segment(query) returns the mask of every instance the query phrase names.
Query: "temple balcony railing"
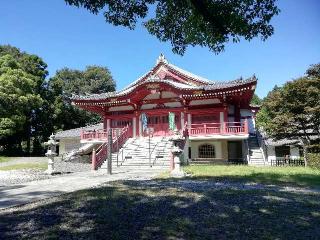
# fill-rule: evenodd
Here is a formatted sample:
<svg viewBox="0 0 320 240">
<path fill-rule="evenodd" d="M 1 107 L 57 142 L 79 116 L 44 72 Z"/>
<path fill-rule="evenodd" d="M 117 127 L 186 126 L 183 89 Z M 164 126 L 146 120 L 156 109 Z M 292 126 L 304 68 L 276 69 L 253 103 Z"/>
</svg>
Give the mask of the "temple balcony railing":
<svg viewBox="0 0 320 240">
<path fill-rule="evenodd" d="M 211 137 L 222 136 L 225 138 L 229 136 L 241 136 L 247 137 L 249 133 L 248 132 L 248 121 L 242 122 L 234 122 L 212 123 L 205 123 L 186 125 L 181 129 L 184 133 L 190 137 Z M 94 130 L 88 131 L 82 130 L 81 135 L 81 142 L 103 142 L 107 141 L 107 130 L 103 129 L 98 130 Z M 164 127 L 159 127 L 152 125 L 151 127 L 153 130 L 153 136 L 169 136 L 175 133 L 170 130 L 168 126 Z M 122 130 L 121 128 L 112 128 L 112 138 L 115 139 Z M 128 137 L 132 137 L 132 127 L 128 125 Z M 142 134 L 142 136 L 147 136 L 146 134 Z"/>
<path fill-rule="evenodd" d="M 234 136 L 241 135 L 245 136 L 249 134 L 248 131 L 248 123 L 249 122 L 246 121 L 242 122 L 233 122 L 213 123 L 191 124 L 188 128 L 188 135 L 191 137 L 214 136 L 216 135 L 227 136 Z"/>
</svg>

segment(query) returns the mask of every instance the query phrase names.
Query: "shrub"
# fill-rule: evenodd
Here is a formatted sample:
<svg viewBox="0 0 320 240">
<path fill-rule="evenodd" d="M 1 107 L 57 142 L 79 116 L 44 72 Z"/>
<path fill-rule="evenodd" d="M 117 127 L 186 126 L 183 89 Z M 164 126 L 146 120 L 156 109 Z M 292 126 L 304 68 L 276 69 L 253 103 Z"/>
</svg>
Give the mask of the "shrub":
<svg viewBox="0 0 320 240">
<path fill-rule="evenodd" d="M 309 153 L 308 156 L 308 164 L 310 167 L 320 169 L 320 153 Z"/>
</svg>

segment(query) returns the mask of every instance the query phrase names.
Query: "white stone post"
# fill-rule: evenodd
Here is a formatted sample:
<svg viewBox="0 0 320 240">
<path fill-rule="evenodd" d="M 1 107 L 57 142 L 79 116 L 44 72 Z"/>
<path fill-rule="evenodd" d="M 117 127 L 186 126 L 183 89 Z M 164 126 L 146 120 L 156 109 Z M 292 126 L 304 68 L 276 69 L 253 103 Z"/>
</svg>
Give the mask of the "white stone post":
<svg viewBox="0 0 320 240">
<path fill-rule="evenodd" d="M 55 173 L 54 164 L 54 157 L 58 154 L 54 151 L 56 150 L 56 145 L 58 145 L 58 144 L 55 140 L 55 136 L 52 134 L 49 138 L 48 142 L 47 142 L 44 144 L 48 146 L 47 154 L 46 152 L 45 156 L 46 155 L 48 159 L 48 167 L 46 171 L 44 172 L 51 175 Z"/>
<path fill-rule="evenodd" d="M 184 141 L 184 137 L 181 135 L 180 135 L 178 131 L 176 131 L 174 136 L 170 138 L 170 141 L 172 141 L 174 146 L 173 147 L 171 151 L 171 152 L 173 156 L 174 166 L 172 171 L 171 172 L 171 176 L 174 177 L 180 178 L 185 176 L 185 174 L 181 168 L 181 164 L 179 156 L 182 154 L 183 150 L 179 147 L 179 143 L 180 143 Z"/>
</svg>

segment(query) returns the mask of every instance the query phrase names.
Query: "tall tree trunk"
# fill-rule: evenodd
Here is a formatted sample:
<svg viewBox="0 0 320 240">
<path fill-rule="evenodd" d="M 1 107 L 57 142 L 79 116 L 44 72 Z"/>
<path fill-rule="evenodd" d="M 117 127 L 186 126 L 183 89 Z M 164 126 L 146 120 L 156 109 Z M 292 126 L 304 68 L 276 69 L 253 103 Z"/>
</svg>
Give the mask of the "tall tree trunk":
<svg viewBox="0 0 320 240">
<path fill-rule="evenodd" d="M 26 133 L 26 145 L 27 143 L 26 149 L 26 153 L 29 157 L 31 153 L 31 120 L 32 122 L 31 117 L 31 113 L 28 113 L 28 117 L 26 123 L 26 127 L 25 125 L 26 130 L 25 135 Z"/>
<path fill-rule="evenodd" d="M 304 164 L 306 168 L 308 165 L 308 147 L 305 145 L 303 145 L 303 150 L 304 160 Z"/>
<path fill-rule="evenodd" d="M 308 139 L 301 138 L 300 141 L 302 144 L 303 150 L 304 164 L 306 168 L 308 165 L 308 146 L 310 145 L 310 141 L 309 143 Z"/>
</svg>

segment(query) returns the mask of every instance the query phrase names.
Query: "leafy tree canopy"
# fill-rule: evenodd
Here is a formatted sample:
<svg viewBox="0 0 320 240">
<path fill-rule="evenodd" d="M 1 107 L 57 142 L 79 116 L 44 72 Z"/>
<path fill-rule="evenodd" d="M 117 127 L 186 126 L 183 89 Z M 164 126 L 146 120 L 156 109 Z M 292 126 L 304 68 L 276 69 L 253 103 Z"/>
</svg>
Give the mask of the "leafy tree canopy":
<svg viewBox="0 0 320 240">
<path fill-rule="evenodd" d="M 66 97 L 68 97 L 72 94 L 84 94 L 89 93 L 89 94 L 106 92 L 115 91 L 115 83 L 108 68 L 99 66 L 87 66 L 85 70 L 83 71 L 66 68 L 59 70 L 56 74 L 50 81 L 49 87 L 54 91 L 58 91 Z"/>
<path fill-rule="evenodd" d="M 53 115 L 54 131 L 74 128 L 96 123 L 101 122 L 100 116 L 88 112 L 75 107 L 70 104 L 69 97 L 73 94 L 86 94 L 106 92 L 115 91 L 115 83 L 111 74 L 108 68 L 99 66 L 87 66 L 85 70 L 83 71 L 64 68 L 58 71 L 54 77 L 49 80 L 49 91 L 50 91 L 53 104 Z"/>
<path fill-rule="evenodd" d="M 30 114 L 35 109 L 40 107 L 43 101 L 38 91 L 42 84 L 47 73 L 45 69 L 46 66 L 42 60 L 35 56 L 20 52 L 18 49 L 8 46 L 0 46 L 0 140 L 11 136 L 24 130 L 26 124 L 31 121 Z"/>
<path fill-rule="evenodd" d="M 100 117 L 74 107 L 70 103 L 69 98 L 73 93 L 79 94 L 107 92 L 115 90 L 115 83 L 108 68 L 97 66 L 89 66 L 83 71 L 69 69 L 65 68 L 57 72 L 55 76 L 47 81 L 45 81 L 47 74 L 47 65 L 40 57 L 20 51 L 19 49 L 8 45 L 0 46 L 0 149 L 6 154 L 41 154 L 42 150 L 41 143 L 47 140 L 47 138 L 51 133 L 61 129 L 69 129 L 77 127 L 81 127 L 91 123 L 100 122 Z"/>
<path fill-rule="evenodd" d="M 314 74 L 313 70 L 317 66 L 313 66 L 307 70 L 308 75 L 287 83 L 282 87 L 276 87 L 271 91 L 263 102 L 262 107 L 257 116 L 258 124 L 271 137 L 277 139 L 283 139 L 287 138 L 292 139 L 299 139 L 305 149 L 312 141 L 312 136 L 316 136 L 320 140 L 320 78 L 318 74 Z"/>
<path fill-rule="evenodd" d="M 106 22 L 110 23 L 116 26 L 123 26 L 133 30 L 140 19 L 144 19 L 143 25 L 147 29 L 149 33 L 155 36 L 161 41 L 170 41 L 173 48 L 173 52 L 183 55 L 188 46 L 200 46 L 207 47 L 212 51 L 216 53 L 223 51 L 226 43 L 230 41 L 239 42 L 241 38 L 248 40 L 258 37 L 265 40 L 274 33 L 274 29 L 270 22 L 273 16 L 278 14 L 280 11 L 275 4 L 275 0 L 167 0 L 138 0 L 134 1 L 122 0 L 65 0 L 67 4 L 79 7 L 83 7 L 95 14 L 103 12 Z"/>
<path fill-rule="evenodd" d="M 310 77 L 315 77 L 320 78 L 320 63 L 312 65 L 311 66 L 306 72 L 307 76 Z"/>
<path fill-rule="evenodd" d="M 262 103 L 262 99 L 256 94 L 254 94 L 251 100 L 251 104 L 256 105 L 261 105 Z"/>
</svg>

